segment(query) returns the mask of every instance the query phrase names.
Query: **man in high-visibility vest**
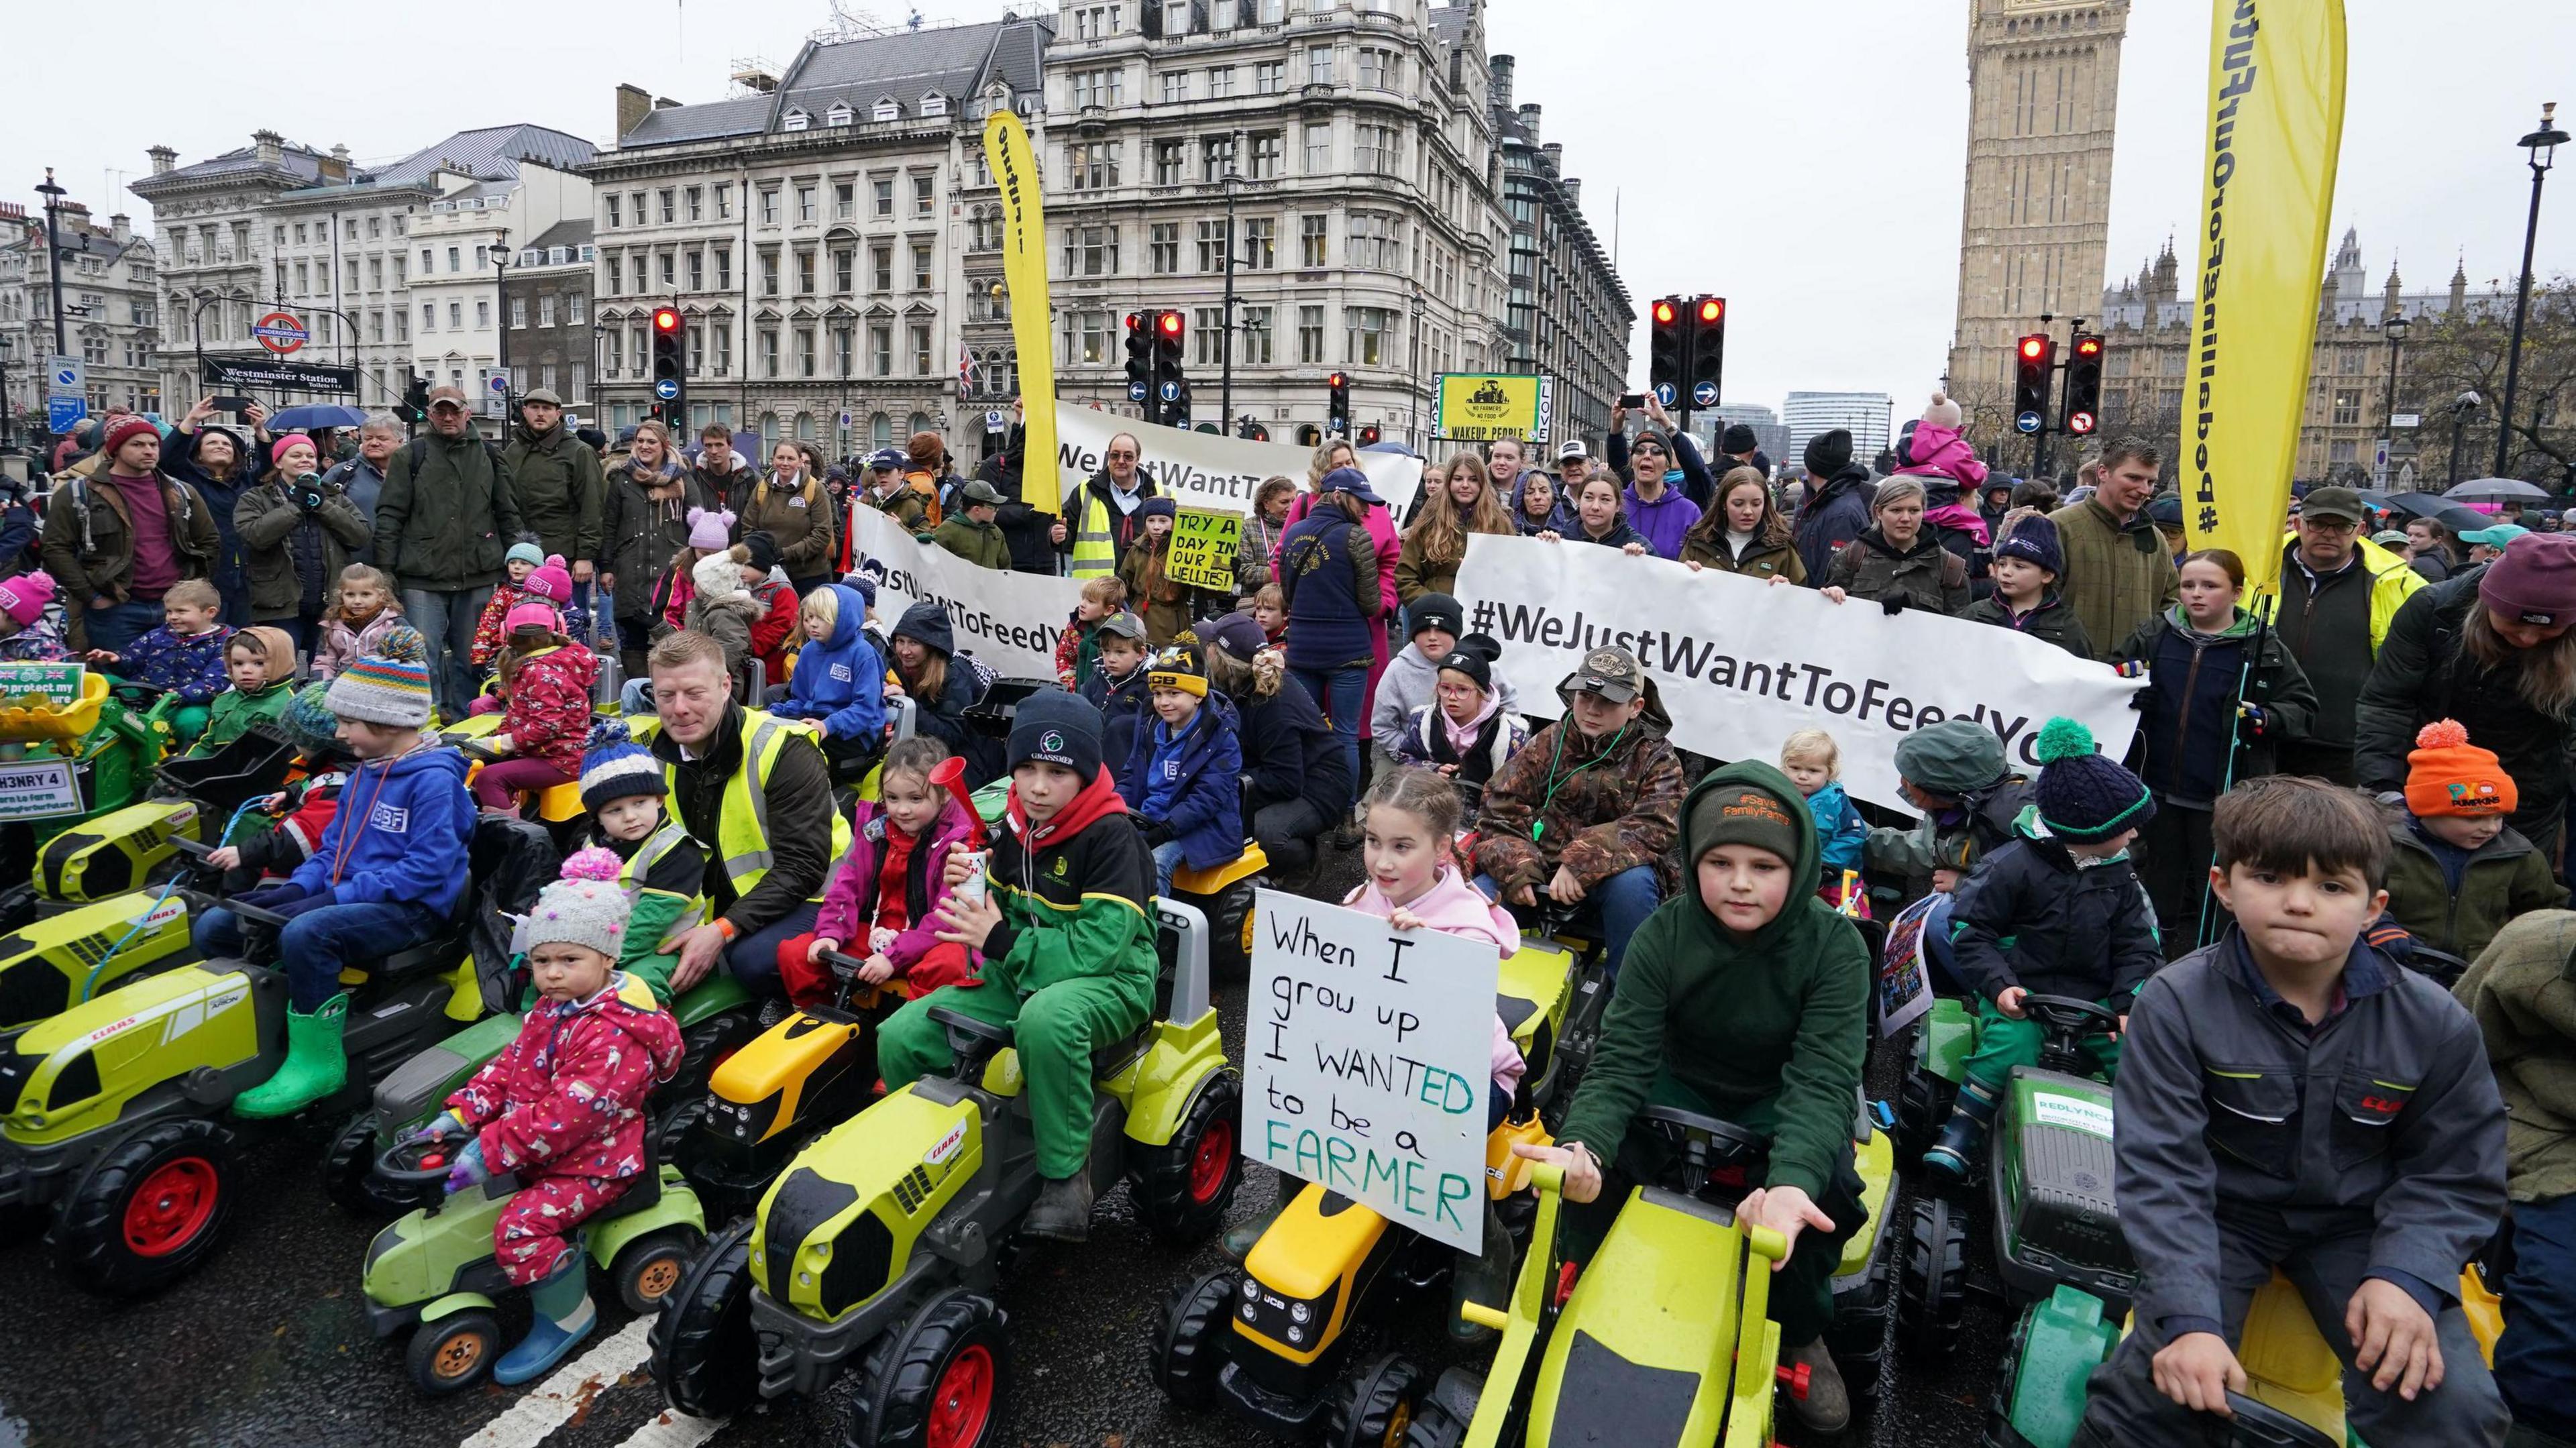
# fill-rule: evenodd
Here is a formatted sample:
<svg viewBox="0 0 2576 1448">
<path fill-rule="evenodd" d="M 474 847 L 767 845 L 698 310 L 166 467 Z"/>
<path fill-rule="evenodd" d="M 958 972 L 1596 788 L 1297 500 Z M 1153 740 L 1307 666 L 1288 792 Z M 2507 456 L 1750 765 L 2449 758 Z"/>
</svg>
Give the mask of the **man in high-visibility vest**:
<svg viewBox="0 0 2576 1448">
<path fill-rule="evenodd" d="M 649 747 L 665 769 L 673 813 L 710 854 L 705 888 L 710 920 L 678 937 L 671 987 L 674 995 L 695 985 L 722 958 L 728 970 L 754 994 L 784 997 L 776 959 L 780 942 L 812 931 L 830 864 L 848 847 L 847 822 L 832 808 L 830 778 L 824 757 L 805 730 L 734 701 L 721 646 L 704 633 L 681 630 L 655 644 L 647 662 L 660 725 Z"/>
<path fill-rule="evenodd" d="M 1133 434 L 1115 433 L 1104 448 L 1104 467 L 1067 497 L 1062 527 L 1069 529 L 1069 573 L 1078 579 L 1115 575 L 1129 543 L 1143 531 L 1142 501 L 1158 495 L 1154 482 L 1140 471 L 1141 445 Z"/>
</svg>

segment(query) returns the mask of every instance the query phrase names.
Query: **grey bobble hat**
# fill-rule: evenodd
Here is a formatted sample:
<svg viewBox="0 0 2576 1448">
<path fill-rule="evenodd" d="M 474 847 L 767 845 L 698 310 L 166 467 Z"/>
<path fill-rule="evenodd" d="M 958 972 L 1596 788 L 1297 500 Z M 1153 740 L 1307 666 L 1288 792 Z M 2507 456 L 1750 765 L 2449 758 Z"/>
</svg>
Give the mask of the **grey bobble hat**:
<svg viewBox="0 0 2576 1448">
<path fill-rule="evenodd" d="M 621 957 L 632 901 L 617 881 L 624 864 L 612 851 L 594 846 L 577 851 L 563 862 L 562 878 L 544 887 L 515 934 L 512 946 L 521 953 L 545 944 L 568 943 L 592 949 L 615 961 Z"/>
</svg>

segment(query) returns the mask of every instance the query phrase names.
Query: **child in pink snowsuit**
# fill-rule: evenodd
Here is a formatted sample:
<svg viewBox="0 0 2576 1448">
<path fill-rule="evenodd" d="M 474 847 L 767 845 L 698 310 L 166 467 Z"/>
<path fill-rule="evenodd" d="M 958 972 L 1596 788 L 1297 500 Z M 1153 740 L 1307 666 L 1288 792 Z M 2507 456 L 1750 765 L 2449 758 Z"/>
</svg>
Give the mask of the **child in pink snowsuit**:
<svg viewBox="0 0 2576 1448">
<path fill-rule="evenodd" d="M 529 1336 L 499 1359 L 493 1377 L 504 1385 L 528 1381 L 551 1369 L 596 1326 L 576 1229 L 622 1196 L 646 1167 L 643 1104 L 654 1084 L 670 1078 L 684 1054 L 679 1028 L 645 982 L 615 970 L 630 909 L 613 852 L 595 847 L 575 852 L 526 918 L 519 938 L 539 997 L 511 1044 L 451 1096 L 428 1134 L 471 1138 L 450 1166 L 448 1191 L 464 1191 L 499 1173 L 515 1173 L 522 1184 L 493 1226 L 496 1255 L 510 1284 L 529 1288 L 536 1311 Z"/>
<path fill-rule="evenodd" d="M 1958 402 L 1937 391 L 1902 449 L 1896 474 L 1923 476 L 1936 475 L 1949 477 L 1960 483 L 1964 491 L 1974 493 L 1984 482 L 1989 471 L 1962 434 L 1963 411 Z"/>
</svg>

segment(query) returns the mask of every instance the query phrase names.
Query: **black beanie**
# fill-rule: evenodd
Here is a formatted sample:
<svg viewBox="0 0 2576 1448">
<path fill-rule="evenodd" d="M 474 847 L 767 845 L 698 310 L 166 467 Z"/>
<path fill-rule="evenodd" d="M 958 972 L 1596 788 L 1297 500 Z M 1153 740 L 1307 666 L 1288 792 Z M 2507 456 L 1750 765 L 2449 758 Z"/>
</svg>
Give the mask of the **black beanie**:
<svg viewBox="0 0 2576 1448">
<path fill-rule="evenodd" d="M 767 530 L 753 530 L 744 534 L 741 541 L 748 555 L 748 565 L 765 575 L 775 569 L 779 561 L 779 553 L 774 535 Z"/>
<path fill-rule="evenodd" d="M 1033 760 L 1071 768 L 1087 785 L 1101 772 L 1103 719 L 1098 707 L 1064 689 L 1051 687 L 1027 696 L 1018 706 L 1007 742 L 1007 765 L 1011 768 Z"/>
<path fill-rule="evenodd" d="M 1853 452 L 1853 440 L 1850 432 L 1843 429 L 1833 429 L 1816 435 L 1807 442 L 1804 452 L 1804 464 L 1809 474 L 1821 481 L 1831 479 L 1851 463 Z"/>
<path fill-rule="evenodd" d="M 1451 635 L 1453 639 L 1463 632 L 1463 609 L 1456 597 L 1443 593 L 1425 593 L 1414 601 L 1407 613 L 1408 640 L 1427 629 L 1436 628 Z"/>
<path fill-rule="evenodd" d="M 1737 455 L 1757 450 L 1757 441 L 1755 433 L 1749 425 L 1739 423 L 1730 425 L 1724 431 L 1720 441 L 1719 452 L 1731 455 Z"/>
<path fill-rule="evenodd" d="M 1484 693 L 1492 693 L 1491 662 L 1482 651 L 1461 646 L 1439 661 L 1437 667 L 1440 672 L 1456 671 L 1467 677 Z"/>
</svg>

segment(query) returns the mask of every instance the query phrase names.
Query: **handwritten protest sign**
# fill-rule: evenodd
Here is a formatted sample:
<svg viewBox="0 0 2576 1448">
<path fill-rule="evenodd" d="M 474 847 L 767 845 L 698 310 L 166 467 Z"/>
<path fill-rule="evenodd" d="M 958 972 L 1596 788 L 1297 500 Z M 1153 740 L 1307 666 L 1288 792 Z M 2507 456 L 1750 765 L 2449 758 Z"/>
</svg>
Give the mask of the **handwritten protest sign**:
<svg viewBox="0 0 2576 1448">
<path fill-rule="evenodd" d="M 1492 947 L 1426 930 L 1395 932 L 1383 919 L 1276 891 L 1259 891 L 1246 1052 L 1245 1152 L 1255 1160 L 1342 1194 L 1429 1238 L 1471 1253 L 1481 1248 L 1492 1008 L 1499 963 Z"/>
<path fill-rule="evenodd" d="M 1186 507 L 1178 509 L 1164 569 L 1166 579 L 1189 586 L 1232 592 L 1236 586 L 1234 564 L 1243 515 L 1209 508 Z"/>
</svg>

